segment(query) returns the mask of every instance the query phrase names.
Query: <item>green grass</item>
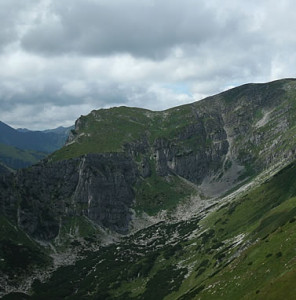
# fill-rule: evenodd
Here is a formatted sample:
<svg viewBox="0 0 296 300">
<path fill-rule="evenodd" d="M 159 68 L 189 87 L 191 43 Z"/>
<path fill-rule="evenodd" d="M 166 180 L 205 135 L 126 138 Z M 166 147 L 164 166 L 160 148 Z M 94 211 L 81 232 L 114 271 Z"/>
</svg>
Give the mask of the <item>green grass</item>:
<svg viewBox="0 0 296 300">
<path fill-rule="evenodd" d="M 90 299 L 191 299 L 215 300 L 220 299 L 293 299 L 296 264 L 295 244 L 296 240 L 296 163 L 292 163 L 264 183 L 213 212 L 204 219 L 196 218 L 171 224 L 163 222 L 144 229 L 131 236 L 125 238 L 118 244 L 103 247 L 95 252 L 86 252 L 85 257 L 74 265 L 58 269 L 47 283 L 35 282 L 33 299 L 49 299 L 61 297 L 69 299 L 80 299 L 86 297 Z M 77 221 L 70 220 L 71 228 L 76 227 L 72 224 Z M 237 244 L 239 235 L 241 242 Z"/>
<path fill-rule="evenodd" d="M 219 226 L 223 229 L 223 233 L 220 238 L 228 238 L 240 232 L 246 232 L 248 233 L 254 229 L 263 216 L 268 216 L 268 213 L 284 202 L 292 199 L 296 194 L 296 184 L 295 180 L 296 172 L 296 164 L 292 163 L 273 177 L 257 188 L 245 195 L 229 204 L 229 205 L 215 213 L 210 219 L 213 218 L 211 222 L 205 220 L 207 226 L 213 226 L 213 222 L 218 222 Z"/>
<path fill-rule="evenodd" d="M 279 277 L 264 285 L 259 289 L 257 290 L 255 295 L 249 295 L 245 298 L 248 299 L 260 300 L 263 299 L 275 300 L 282 299 L 294 299 L 295 297 L 296 289 L 295 285 L 296 275 L 296 271 L 295 269 L 291 271 L 288 271 L 280 275 Z"/>
<path fill-rule="evenodd" d="M 184 200 L 188 199 L 192 195 L 196 193 L 196 192 L 193 188 L 182 181 L 182 180 L 175 176 L 159 177 L 161 176 L 152 176 L 138 184 L 136 188 L 135 210 L 139 213 L 144 212 L 144 211 L 150 215 L 156 215 L 159 211 L 163 210 L 172 211 L 179 204 Z"/>
<path fill-rule="evenodd" d="M 3 144 L 0 144 L 0 161 L 4 163 L 7 166 L 13 169 L 23 168 L 31 165 L 36 163 L 47 156 L 47 154 L 45 153 L 35 151 L 31 150 L 25 150 L 19 149 L 15 147 Z"/>
<path fill-rule="evenodd" d="M 117 107 L 119 108 L 103 109 L 91 112 L 88 116 L 82 116 L 79 120 L 79 128 L 78 132 L 73 131 L 77 135 L 84 133 L 78 139 L 76 143 L 64 147 L 50 156 L 54 160 L 58 160 L 71 158 L 80 156 L 84 154 L 91 153 L 118 152 L 122 152 L 124 149 L 124 144 L 136 140 L 140 138 L 145 131 L 149 118 L 146 116 L 150 111 L 141 109 L 122 107 Z"/>
<path fill-rule="evenodd" d="M 186 221 L 180 221 L 172 224 L 161 222 L 122 239 L 119 243 L 101 247 L 95 252 L 83 252 L 84 257 L 73 265 L 59 268 L 46 283 L 35 281 L 32 291 L 34 299 L 173 299 L 215 299 L 294 299 L 294 287 L 296 264 L 295 244 L 296 238 L 296 162 L 289 165 L 257 187 L 238 196 L 229 203 L 226 203 L 203 219 L 201 215 Z M 178 151 L 177 155 L 188 155 L 211 147 L 214 139 L 193 136 L 190 126 L 193 119 L 198 121 L 196 126 L 204 126 L 214 137 L 217 127 L 216 119 L 209 112 L 213 108 L 205 108 L 200 104 L 183 106 L 162 112 L 157 112 L 121 107 L 108 110 L 93 111 L 89 116 L 80 118 L 77 134 L 84 133 L 76 142 L 53 154 L 52 159 L 56 160 L 74 157 L 91 152 L 125 151 L 125 144 L 141 140 L 149 143 L 148 147 L 135 153 L 135 161 L 140 164 L 144 156 L 150 159 L 151 175 L 145 179 L 141 178 L 134 187 L 136 195 L 135 209 L 139 213 L 144 211 L 151 215 L 156 215 L 161 209 L 172 210 L 196 190 L 176 176 L 157 176 L 155 164 L 156 160 L 151 149 L 157 140 L 163 143 L 170 142 Z M 66 247 L 80 235 L 91 243 L 96 233 L 87 221 L 83 217 L 64 218 L 59 238 Z M 258 170 L 253 168 L 253 162 L 260 159 L 259 154 L 263 146 L 273 142 L 273 138 L 280 136 L 277 132 L 261 144 L 250 146 L 248 133 L 235 141 L 234 147 L 242 146 L 241 159 L 247 165 L 245 177 L 254 176 Z M 275 82 L 270 85 L 259 85 L 255 90 L 263 92 L 262 101 L 268 99 L 274 100 L 283 94 L 282 82 Z M 253 85 L 248 85 L 221 95 L 225 105 L 232 105 L 236 98 L 246 101 L 246 91 L 251 92 Z M 286 151 L 294 145 L 293 132 L 296 128 L 291 128 L 281 135 L 292 143 L 279 143 L 274 149 L 274 154 L 278 151 Z M 248 120 L 242 125 L 253 126 L 262 116 L 262 111 L 254 106 L 251 113 L 253 119 Z M 276 123 L 270 123 L 260 128 L 255 132 L 268 136 Z M 290 103 L 295 102 L 295 95 L 291 92 L 289 99 L 282 99 Z M 193 111 L 197 106 L 200 110 L 198 116 L 194 115 Z M 277 113 L 284 107 L 280 103 Z M 289 122 L 294 122 L 292 113 Z M 250 153 L 254 156 L 248 161 Z M 275 86 L 278 90 L 273 92 Z M 263 153 L 262 160 L 266 158 Z"/>
<path fill-rule="evenodd" d="M 76 142 L 62 148 L 51 155 L 50 158 L 55 161 L 77 157 L 88 153 L 125 152 L 125 145 L 143 139 L 152 145 L 158 139 L 169 139 L 176 140 L 180 139 L 179 135 L 192 121 L 194 117 L 191 105 L 185 105 L 179 107 L 161 112 L 154 112 L 147 110 L 137 108 L 119 107 L 108 109 L 103 109 L 91 112 L 89 115 L 80 117 L 77 131 L 72 131 L 76 137 Z M 185 139 L 183 147 L 190 145 L 195 145 L 195 148 L 201 148 L 200 142 L 204 141 Z"/>
<path fill-rule="evenodd" d="M 295 85 L 294 80 L 282 80 L 269 83 L 256 85 L 252 84 L 242 86 L 225 92 L 219 95 L 219 105 L 217 105 L 215 97 L 202 101 L 177 107 L 161 112 L 155 112 L 138 108 L 118 107 L 93 111 L 89 115 L 80 117 L 76 128 L 73 132 L 76 137 L 75 142 L 55 152 L 49 157 L 54 161 L 77 157 L 89 153 L 122 152 L 127 151 L 126 144 L 143 142 L 150 145 L 144 150 L 149 152 L 148 148 L 153 146 L 156 141 L 160 139 L 167 141 L 176 146 L 181 156 L 189 151 L 196 153 L 208 151 L 212 148 L 215 134 L 221 131 L 221 123 L 219 110 L 216 106 L 225 106 L 226 119 L 230 118 L 233 112 L 233 104 L 238 102 L 236 113 L 238 117 L 235 128 L 243 131 L 233 140 L 235 148 L 241 149 L 239 159 L 250 166 L 256 162 L 256 170 L 262 168 L 267 154 L 261 152 L 267 144 L 272 144 L 279 135 L 275 129 L 283 117 L 281 111 L 288 107 L 291 108 L 283 114 L 289 124 L 289 128 L 283 133 L 282 140 L 287 142 L 284 146 L 280 143 L 274 147 L 273 151 L 280 154 L 283 150 L 287 151 L 294 148 L 295 144 L 291 138 L 294 134 L 296 123 L 295 112 L 296 94 L 293 88 L 285 91 L 284 87 L 288 85 Z M 262 118 L 264 109 L 268 110 L 273 104 L 276 109 L 272 112 L 280 114 L 265 125 L 259 128 L 255 128 L 255 124 Z M 250 139 L 257 134 L 261 136 L 262 140 L 259 144 L 250 143 Z M 198 136 L 193 132 L 199 131 Z M 247 133 L 244 128 L 248 128 Z M 248 110 L 249 114 L 244 113 Z"/>
<path fill-rule="evenodd" d="M 81 239 L 91 242 L 98 242 L 100 239 L 100 232 L 99 227 L 91 222 L 89 219 L 84 216 L 69 216 L 67 217 L 63 217 L 61 221 L 61 225 L 60 229 L 59 234 L 54 240 L 54 244 L 59 251 L 67 250 L 70 246 L 80 245 Z"/>
<path fill-rule="evenodd" d="M 208 218 L 202 221 L 202 225 L 215 230 L 214 238 L 219 241 L 226 241 L 240 234 L 245 234 L 244 240 L 249 240 L 251 245 L 229 264 L 224 267 L 213 277 L 209 276 L 203 283 L 206 287 L 212 286 L 198 293 L 202 299 L 245 299 L 256 299 L 256 298 L 263 286 L 269 286 L 270 282 L 279 280 L 280 275 L 285 273 L 288 262 L 292 269 L 295 267 L 289 262 L 295 258 L 293 247 L 290 246 L 296 238 L 295 230 L 296 202 L 295 194 L 296 184 L 296 168 L 295 163 L 288 166 L 264 184 L 209 216 Z M 227 251 L 221 250 L 212 257 L 225 262 L 231 257 Z M 203 282 L 195 282 L 197 288 Z M 289 244 L 286 244 L 286 240 L 290 240 Z M 210 241 L 204 240 L 205 244 Z M 210 271 L 215 271 L 215 268 Z"/>
<path fill-rule="evenodd" d="M 215 286 L 215 288 L 211 288 L 202 293 L 202 299 L 255 299 L 260 291 L 266 287 L 270 287 L 274 281 L 280 280 L 280 277 L 287 272 L 289 268 L 294 269 L 296 264 L 291 261 L 296 257 L 292 247 L 286 245 L 286 240 L 290 243 L 295 243 L 296 238 L 295 229 L 295 224 L 289 222 L 288 218 L 285 224 L 279 227 L 266 238 L 258 241 L 240 254 L 240 256 L 215 276 L 207 281 L 207 286 Z M 285 296 L 283 292 L 278 299 L 294 299 Z M 266 290 L 266 299 L 271 299 L 269 296 L 269 291 Z M 289 287 L 293 290 L 293 286 Z"/>
<path fill-rule="evenodd" d="M 174 175 L 170 175 L 165 177 L 158 176 L 155 167 L 154 161 L 150 160 L 151 171 L 151 176 L 141 180 L 136 184 L 135 189 L 136 194 L 134 208 L 140 215 L 143 211 L 150 215 L 155 215 L 162 210 L 172 211 L 179 204 L 187 199 L 192 195 L 196 194 L 196 190 L 190 185 L 178 177 Z"/>
</svg>

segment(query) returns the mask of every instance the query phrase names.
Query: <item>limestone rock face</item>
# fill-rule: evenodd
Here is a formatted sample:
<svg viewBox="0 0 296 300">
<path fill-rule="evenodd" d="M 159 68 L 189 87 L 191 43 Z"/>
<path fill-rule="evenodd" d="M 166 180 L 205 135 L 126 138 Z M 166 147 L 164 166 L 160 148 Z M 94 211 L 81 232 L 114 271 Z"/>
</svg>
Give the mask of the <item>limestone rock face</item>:
<svg viewBox="0 0 296 300">
<path fill-rule="evenodd" d="M 132 188 L 137 175 L 137 171 L 132 160 L 120 154 L 110 154 L 100 155 L 92 154 L 76 159 L 54 163 L 40 164 L 17 172 L 15 176 L 4 177 L 0 183 L 2 192 L 0 196 L 1 208 L 1 213 L 16 221 L 19 227 L 34 238 L 42 240 L 50 240 L 58 236 L 61 218 L 65 216 L 87 216 L 91 221 L 120 233 L 127 233 L 130 219 L 130 208 L 135 195 Z"/>
<path fill-rule="evenodd" d="M 0 202 L 1 212 L 31 236 L 41 240 L 52 240 L 60 233 L 64 216 L 84 216 L 94 223 L 119 233 L 127 233 L 132 216 L 131 209 L 135 207 L 137 199 L 141 204 L 141 209 L 145 210 L 145 205 L 153 205 L 154 211 L 159 202 L 159 210 L 169 195 L 173 198 L 178 190 L 174 185 L 175 180 L 181 180 L 192 192 L 192 186 L 206 196 L 218 196 L 276 163 L 289 160 L 295 156 L 296 137 L 296 80 L 289 79 L 265 84 L 252 84 L 242 86 L 198 102 L 170 109 L 163 112 L 154 112 L 142 109 L 122 107 L 95 111 L 78 119 L 66 145 L 42 163 L 3 177 L 0 181 Z"/>
</svg>

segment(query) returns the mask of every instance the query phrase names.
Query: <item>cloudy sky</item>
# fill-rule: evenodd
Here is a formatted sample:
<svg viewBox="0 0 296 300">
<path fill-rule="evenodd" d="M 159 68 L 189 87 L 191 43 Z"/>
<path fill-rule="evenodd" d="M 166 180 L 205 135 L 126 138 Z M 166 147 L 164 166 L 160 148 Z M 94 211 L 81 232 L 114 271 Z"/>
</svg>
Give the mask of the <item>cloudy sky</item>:
<svg viewBox="0 0 296 300">
<path fill-rule="evenodd" d="M 248 0 L 69 0 L 0 0 L 0 120 L 14 127 L 24 127 L 35 130 L 72 125 L 78 117 L 96 109 L 122 105 L 141 107 L 158 110 L 196 101 L 234 86 L 250 82 L 263 82 L 286 77 L 296 77 L 296 2 L 292 0 Z"/>
</svg>

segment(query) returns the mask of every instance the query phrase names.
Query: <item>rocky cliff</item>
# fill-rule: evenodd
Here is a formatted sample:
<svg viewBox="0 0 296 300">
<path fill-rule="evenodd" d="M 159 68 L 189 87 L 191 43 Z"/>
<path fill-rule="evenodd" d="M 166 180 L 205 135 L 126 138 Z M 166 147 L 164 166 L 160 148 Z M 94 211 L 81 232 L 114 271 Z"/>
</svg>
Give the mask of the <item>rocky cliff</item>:
<svg viewBox="0 0 296 300">
<path fill-rule="evenodd" d="M 53 264 L 47 253 L 55 257 L 70 250 L 75 254 L 78 249 L 101 249 L 95 253 L 83 252 L 87 259 L 76 264 L 74 273 L 62 268 L 50 281 L 47 288 L 35 282 L 34 291 L 43 298 L 43 291 L 55 293 L 56 279 L 61 290 L 56 295 L 75 295 L 78 290 L 84 296 L 91 290 L 90 286 L 98 284 L 97 294 L 103 285 L 112 298 L 113 293 L 124 279 L 129 291 L 134 291 L 133 282 L 139 280 L 144 299 L 150 299 L 158 282 L 165 282 L 172 285 L 165 293 L 180 288 L 174 282 L 185 282 L 185 288 L 179 294 L 185 297 L 199 294 L 204 288 L 204 279 L 208 280 L 206 293 L 220 271 L 229 274 L 227 267 L 233 260 L 236 265 L 241 253 L 253 245 L 260 248 L 254 266 L 262 266 L 262 257 L 270 258 L 271 253 L 265 253 L 265 245 L 268 235 L 277 239 L 282 233 L 279 226 L 288 226 L 294 233 L 295 210 L 294 163 L 275 175 L 269 169 L 277 165 L 279 169 L 295 158 L 296 138 L 296 79 L 288 79 L 264 84 L 248 84 L 198 102 L 158 112 L 135 108 L 122 107 L 93 111 L 89 115 L 80 117 L 65 146 L 38 164 L 26 169 L 0 175 L 0 295 L 7 293 L 12 285 L 17 290 L 28 290 L 33 281 L 26 282 L 29 273 L 36 279 L 35 270 Z M 136 222 L 142 223 L 143 230 L 130 237 L 123 238 L 120 246 L 101 247 L 100 241 L 105 237 L 112 238 L 130 233 L 133 228 L 138 229 Z M 78 273 L 80 278 L 73 278 L 66 283 L 70 286 L 65 292 L 63 278 Z M 225 193 L 237 189 L 245 183 L 253 184 L 254 188 L 246 184 L 242 190 L 224 198 Z M 277 267 L 282 266 L 281 250 L 276 250 Z M 268 250 L 272 252 L 282 243 L 275 240 Z M 161 222 L 150 227 L 151 223 L 169 219 L 173 222 Z M 196 209 L 202 201 L 208 209 Z M 133 256 L 136 262 L 133 269 L 129 271 Z M 25 280 L 25 288 L 19 284 L 22 275 Z M 251 179 L 258 175 L 261 179 L 254 183 Z M 87 281 L 88 274 L 94 276 L 91 282 Z M 79 288 L 72 289 L 74 280 Z M 290 253 L 284 262 L 292 260 Z M 163 287 L 158 286 L 157 293 L 163 291 Z M 213 209 L 214 213 L 202 221 Z M 171 268 L 179 261 L 178 268 Z M 85 276 L 87 283 L 81 283 Z M 118 293 L 124 293 L 120 286 Z"/>
<path fill-rule="evenodd" d="M 63 226 L 64 217 L 84 216 L 94 223 L 119 233 L 128 233 L 132 216 L 131 209 L 155 214 L 162 210 L 172 209 L 193 194 L 208 197 L 218 196 L 274 164 L 293 157 L 296 143 L 291 137 L 295 136 L 296 117 L 296 81 L 291 79 L 264 84 L 253 84 L 245 85 L 195 103 L 174 108 L 161 112 L 154 112 L 142 109 L 122 107 L 95 111 L 78 119 L 65 147 L 51 155 L 48 160 L 3 179 L 1 183 L 1 213 L 7 216 L 32 237 L 42 240 L 51 240 L 57 237 Z"/>
<path fill-rule="evenodd" d="M 115 154 L 86 155 L 78 159 L 73 159 L 50 164 L 42 163 L 22 170 L 13 175 L 4 177 L 0 183 L 2 192 L 0 196 L 1 212 L 11 220 L 14 220 L 19 227 L 35 239 L 49 241 L 58 236 L 60 229 L 63 225 L 63 219 L 68 216 L 85 216 L 95 223 L 120 233 L 127 233 L 131 214 L 130 210 L 134 197 L 134 193 L 132 187 L 136 180 L 137 172 L 134 162 L 123 154 Z"/>
</svg>

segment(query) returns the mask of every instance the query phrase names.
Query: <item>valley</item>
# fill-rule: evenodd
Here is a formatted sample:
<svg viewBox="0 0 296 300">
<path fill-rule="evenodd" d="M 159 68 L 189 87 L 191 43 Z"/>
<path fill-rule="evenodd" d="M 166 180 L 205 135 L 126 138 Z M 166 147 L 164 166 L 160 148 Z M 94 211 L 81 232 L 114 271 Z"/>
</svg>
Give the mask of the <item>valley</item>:
<svg viewBox="0 0 296 300">
<path fill-rule="evenodd" d="M 247 84 L 194 103 L 159 112 L 136 108 L 118 107 L 93 111 L 78 119 L 65 145 L 36 164 L 13 173 L 0 172 L 0 295 L 5 299 L 243 299 L 292 299 L 295 292 L 293 282 L 296 272 L 295 236 L 296 212 L 296 79 L 285 79 L 263 84 Z"/>
</svg>

